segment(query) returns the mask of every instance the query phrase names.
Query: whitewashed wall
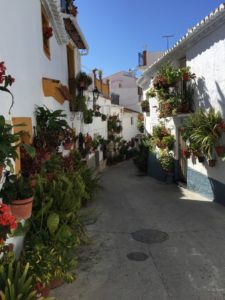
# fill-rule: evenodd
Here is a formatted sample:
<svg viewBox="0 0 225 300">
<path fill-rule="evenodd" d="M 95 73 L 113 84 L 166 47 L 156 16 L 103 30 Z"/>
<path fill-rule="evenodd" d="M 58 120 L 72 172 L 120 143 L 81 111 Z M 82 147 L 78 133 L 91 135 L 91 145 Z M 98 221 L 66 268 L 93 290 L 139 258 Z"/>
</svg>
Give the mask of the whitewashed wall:
<svg viewBox="0 0 225 300">
<path fill-rule="evenodd" d="M 138 113 L 128 112 L 124 112 L 123 115 L 122 122 L 122 126 L 123 128 L 122 133 L 123 139 L 127 140 L 128 141 L 135 137 L 136 135 L 140 133 L 138 129 L 137 130 L 137 125 Z M 131 118 L 133 119 L 133 123 L 131 122 Z"/>
<path fill-rule="evenodd" d="M 32 1 L 28 0 L 18 1 L 2 1 L 0 4 L 0 23 L 5 25 L 0 26 L 1 45 L 0 46 L 0 61 L 4 61 L 7 68 L 7 72 L 17 79 L 10 89 L 15 98 L 15 103 L 13 107 L 11 116 L 7 115 L 11 102 L 11 96 L 1 91 L 0 95 L 1 103 L 0 114 L 3 114 L 8 120 L 11 117 L 32 117 L 35 125 L 33 113 L 36 105 L 45 105 L 51 109 L 63 109 L 68 115 L 67 119 L 70 125 L 79 127 L 79 120 L 74 120 L 74 115 L 69 112 L 69 104 L 66 100 L 63 106 L 51 97 L 44 97 L 42 86 L 42 77 L 60 80 L 63 84 L 68 85 L 68 78 L 67 55 L 66 45 L 59 45 L 56 40 L 55 35 L 49 40 L 50 46 L 51 60 L 47 58 L 43 50 L 42 26 L 41 15 L 41 5 L 40 1 Z M 79 51 L 75 46 L 75 73 L 79 72 L 80 68 L 80 56 Z M 5 13 L 10 11 L 10 23 L 9 20 L 9 13 Z"/>
<path fill-rule="evenodd" d="M 197 76 L 196 83 L 196 105 L 207 109 L 211 107 L 215 108 L 216 111 L 220 111 L 225 119 L 225 67 L 225 25 L 222 25 L 220 28 L 213 32 L 203 39 L 202 39 L 188 50 L 186 55 L 187 59 L 187 64 L 196 75 Z M 198 163 L 194 164 L 190 159 L 188 162 L 189 166 L 193 169 L 212 178 L 225 183 L 225 163 L 218 159 L 217 165 L 211 169 L 207 164 L 203 165 Z"/>
<path fill-rule="evenodd" d="M 18 1 L 0 1 L 0 34 L 1 38 L 0 51 L 0 61 L 4 60 L 7 68 L 7 73 L 9 73 L 17 80 L 10 89 L 15 97 L 15 104 L 12 111 L 12 116 L 32 116 L 35 104 L 39 104 L 42 94 L 41 89 L 42 67 L 40 58 L 43 51 L 41 21 L 41 10 L 40 1 L 32 1 L 28 0 Z M 5 115 L 7 118 L 10 100 L 10 96 L 5 93 L 1 92 L 0 95 L 1 106 L 0 113 Z"/>
<path fill-rule="evenodd" d="M 139 99 L 137 87 L 136 79 L 132 73 L 126 72 L 121 71 L 121 72 L 116 73 L 106 78 L 110 79 L 110 89 L 111 93 L 115 93 L 119 95 L 120 95 L 120 105 L 128 108 L 134 110 L 140 111 L 140 107 L 138 104 Z"/>
</svg>

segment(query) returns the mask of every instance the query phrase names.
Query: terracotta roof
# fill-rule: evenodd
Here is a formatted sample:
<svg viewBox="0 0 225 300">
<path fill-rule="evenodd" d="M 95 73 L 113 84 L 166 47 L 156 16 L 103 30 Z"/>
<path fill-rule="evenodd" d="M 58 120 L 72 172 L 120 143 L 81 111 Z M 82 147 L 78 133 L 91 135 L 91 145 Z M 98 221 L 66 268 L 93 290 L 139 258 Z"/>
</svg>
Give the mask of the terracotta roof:
<svg viewBox="0 0 225 300">
<path fill-rule="evenodd" d="M 124 107 L 124 112 L 129 112 L 138 113 L 139 115 L 140 112 L 134 110 Z"/>
<path fill-rule="evenodd" d="M 189 43 L 194 43 L 198 42 L 199 38 L 207 35 L 211 32 L 210 29 L 211 26 L 211 30 L 215 30 L 215 26 L 225 22 L 225 3 L 223 3 L 212 12 L 198 23 L 187 31 L 187 33 L 170 48 L 170 49 L 165 52 L 163 56 L 147 68 L 141 77 L 138 81 L 138 84 L 141 84 L 144 80 L 144 76 L 148 74 L 150 72 L 156 67 L 168 59 L 173 54 L 178 50 L 185 47 Z"/>
</svg>

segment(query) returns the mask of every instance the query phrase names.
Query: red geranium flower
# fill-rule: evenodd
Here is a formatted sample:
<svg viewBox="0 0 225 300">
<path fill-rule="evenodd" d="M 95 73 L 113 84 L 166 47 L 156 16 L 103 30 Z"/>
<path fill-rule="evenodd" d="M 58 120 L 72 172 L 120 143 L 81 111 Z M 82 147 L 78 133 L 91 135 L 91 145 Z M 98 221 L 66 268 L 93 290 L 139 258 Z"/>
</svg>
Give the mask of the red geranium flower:
<svg viewBox="0 0 225 300">
<path fill-rule="evenodd" d="M 17 224 L 15 218 L 11 213 L 10 207 L 7 205 L 3 203 L 0 203 L 0 243 L 2 243 L 6 240 L 7 236 L 11 231 L 12 230 L 17 228 Z"/>
</svg>

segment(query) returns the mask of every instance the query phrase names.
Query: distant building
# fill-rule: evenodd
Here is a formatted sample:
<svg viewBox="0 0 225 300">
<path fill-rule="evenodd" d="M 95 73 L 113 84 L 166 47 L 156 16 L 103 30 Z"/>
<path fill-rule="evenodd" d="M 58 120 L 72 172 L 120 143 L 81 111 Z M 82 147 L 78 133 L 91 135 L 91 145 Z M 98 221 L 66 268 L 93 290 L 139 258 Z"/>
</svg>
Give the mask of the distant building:
<svg viewBox="0 0 225 300">
<path fill-rule="evenodd" d="M 126 108 L 131 109 L 136 111 L 140 111 L 139 100 L 137 82 L 136 84 L 137 79 L 133 71 L 124 72 L 126 71 L 121 71 L 119 72 L 111 75 L 106 78 L 110 80 L 110 87 L 112 103 L 114 104 L 121 105 Z"/>
<path fill-rule="evenodd" d="M 149 52 L 145 50 L 139 53 L 138 54 L 138 69 L 141 71 L 145 71 L 146 68 L 150 66 L 163 56 L 164 52 L 161 51 Z"/>
</svg>

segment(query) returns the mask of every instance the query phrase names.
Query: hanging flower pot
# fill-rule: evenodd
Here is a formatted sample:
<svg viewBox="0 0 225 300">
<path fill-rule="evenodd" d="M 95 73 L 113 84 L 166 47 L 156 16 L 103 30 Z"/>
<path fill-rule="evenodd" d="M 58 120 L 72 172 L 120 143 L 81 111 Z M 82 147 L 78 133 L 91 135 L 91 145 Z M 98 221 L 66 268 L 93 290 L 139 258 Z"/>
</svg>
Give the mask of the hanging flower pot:
<svg viewBox="0 0 225 300">
<path fill-rule="evenodd" d="M 10 205 L 12 213 L 16 218 L 20 220 L 20 219 L 24 219 L 25 220 L 30 218 L 31 216 L 32 211 L 33 197 L 31 197 L 29 198 L 20 200 L 16 200 L 12 201 L 11 205 Z"/>
<path fill-rule="evenodd" d="M 225 153 L 225 146 L 218 146 L 216 147 L 215 148 L 216 152 L 219 157 L 222 157 Z"/>
<path fill-rule="evenodd" d="M 64 281 L 61 279 L 55 279 L 51 281 L 50 285 L 50 289 L 54 289 L 59 287 L 63 285 Z"/>
<path fill-rule="evenodd" d="M 209 161 L 208 159 L 208 164 L 210 167 L 214 167 L 216 164 L 216 159 L 210 159 Z"/>
<path fill-rule="evenodd" d="M 66 143 L 63 145 L 64 149 L 65 150 L 71 150 L 73 147 L 73 143 Z"/>
<path fill-rule="evenodd" d="M 205 157 L 203 156 L 198 156 L 198 159 L 199 163 L 204 163 L 205 159 Z"/>
</svg>

